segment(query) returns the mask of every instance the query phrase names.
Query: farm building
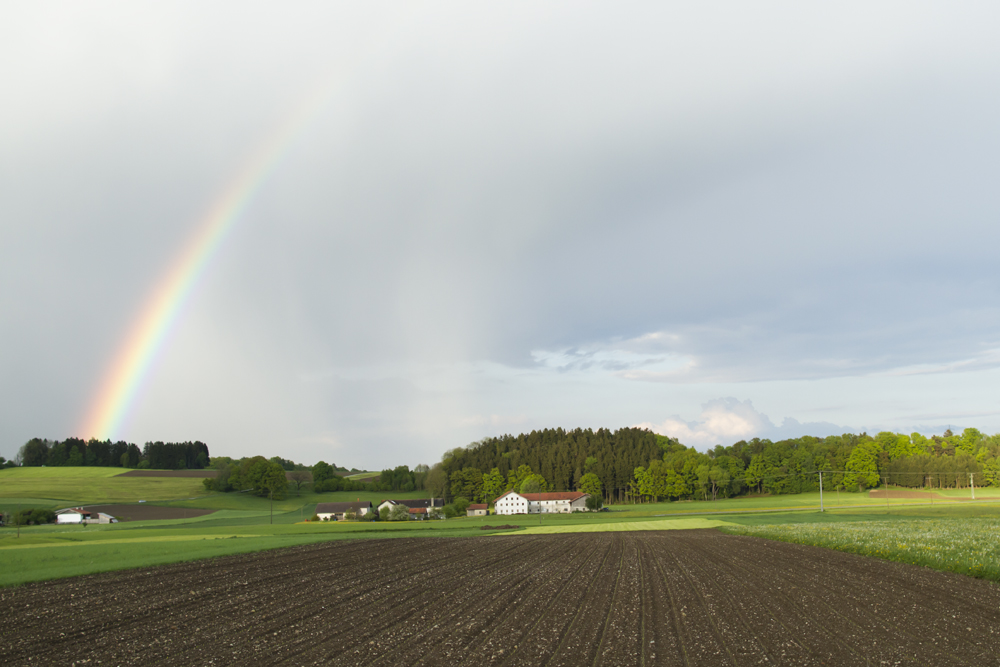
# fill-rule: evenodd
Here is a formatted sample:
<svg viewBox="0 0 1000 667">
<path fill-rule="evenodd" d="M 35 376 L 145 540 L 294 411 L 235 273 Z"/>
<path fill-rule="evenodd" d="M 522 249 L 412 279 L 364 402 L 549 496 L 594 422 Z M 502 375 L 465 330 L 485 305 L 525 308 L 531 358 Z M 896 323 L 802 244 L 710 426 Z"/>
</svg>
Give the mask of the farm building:
<svg viewBox="0 0 1000 667">
<path fill-rule="evenodd" d="M 86 524 L 97 523 L 101 524 L 118 523 L 117 519 L 109 514 L 98 512 L 93 512 L 84 508 L 68 508 L 56 512 L 56 524 Z"/>
<path fill-rule="evenodd" d="M 341 502 L 321 503 L 317 504 L 315 514 L 322 520 L 334 520 L 338 521 L 344 520 L 346 513 L 353 513 L 360 516 L 365 516 L 374 509 L 370 501 L 355 501 L 353 502 Z"/>
<path fill-rule="evenodd" d="M 488 504 L 472 504 L 467 507 L 467 516 L 488 516 Z"/>
<path fill-rule="evenodd" d="M 427 498 L 423 499 L 393 500 L 385 500 L 377 506 L 380 513 L 384 507 L 391 510 L 393 506 L 402 505 L 410 509 L 424 509 L 426 514 L 433 509 L 443 509 L 444 503 L 442 498 Z"/>
<path fill-rule="evenodd" d="M 590 494 L 579 492 L 563 492 L 529 493 L 521 494 L 513 491 L 509 491 L 496 499 L 495 504 L 495 514 L 567 513 L 586 510 L 586 500 Z"/>
<path fill-rule="evenodd" d="M 428 510 L 425 508 L 408 508 L 409 515 L 411 520 L 422 520 L 427 518 Z"/>
<path fill-rule="evenodd" d="M 82 508 L 69 508 L 56 511 L 56 524 L 81 524 L 91 518 L 91 512 Z"/>
</svg>

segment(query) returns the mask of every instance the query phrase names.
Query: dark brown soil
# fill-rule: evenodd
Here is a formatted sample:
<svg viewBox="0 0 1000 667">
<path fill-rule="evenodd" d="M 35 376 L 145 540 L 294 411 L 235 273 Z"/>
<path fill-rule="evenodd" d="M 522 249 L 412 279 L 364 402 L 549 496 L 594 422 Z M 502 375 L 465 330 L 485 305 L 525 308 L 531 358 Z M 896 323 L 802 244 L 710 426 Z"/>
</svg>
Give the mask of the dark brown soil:
<svg viewBox="0 0 1000 667">
<path fill-rule="evenodd" d="M 178 508 L 174 507 L 165 507 L 143 504 L 122 504 L 120 505 L 96 505 L 86 506 L 87 509 L 112 515 L 122 521 L 137 521 L 190 518 L 202 516 L 212 513 L 216 510 Z"/>
<path fill-rule="evenodd" d="M 205 469 L 201 470 L 130 470 L 115 476 L 128 477 L 142 477 L 195 478 L 213 478 L 217 475 L 217 471 L 213 469 Z"/>
<path fill-rule="evenodd" d="M 520 528 L 516 525 L 504 524 L 495 526 L 487 525 L 481 526 L 480 530 L 508 530 Z"/>
<path fill-rule="evenodd" d="M 162 567 L 98 575 L 0 590 L 0 665 L 29 665 L 481 665 L 998 665 L 1000 656 L 1000 587 L 979 580 L 822 549 L 705 531 L 375 540 L 327 543 Z"/>
</svg>

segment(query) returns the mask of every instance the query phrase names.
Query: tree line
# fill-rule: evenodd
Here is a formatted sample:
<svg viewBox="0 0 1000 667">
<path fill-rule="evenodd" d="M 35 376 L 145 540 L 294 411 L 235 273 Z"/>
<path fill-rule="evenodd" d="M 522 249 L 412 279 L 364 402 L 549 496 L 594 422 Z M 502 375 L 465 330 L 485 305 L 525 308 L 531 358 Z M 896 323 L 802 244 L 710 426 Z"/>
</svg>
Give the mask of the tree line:
<svg viewBox="0 0 1000 667">
<path fill-rule="evenodd" d="M 580 490 L 615 503 L 724 498 L 750 494 L 786 494 L 819 490 L 819 471 L 823 471 L 823 490 L 861 491 L 884 484 L 914 488 L 965 488 L 971 483 L 984 486 L 1000 486 L 1000 435 L 987 436 L 973 428 L 930 437 L 889 432 L 849 434 L 821 438 L 809 436 L 777 441 L 755 438 L 701 452 L 674 439 L 637 428 L 625 428 L 613 432 L 606 429 L 547 429 L 523 434 L 488 438 L 445 452 L 441 462 L 429 469 L 424 483 L 433 495 L 451 499 L 464 498 L 474 502 L 490 502 L 510 489 L 522 492 Z"/>
<path fill-rule="evenodd" d="M 102 441 L 94 439 L 88 441 L 78 438 L 71 438 L 61 441 L 33 438 L 20 448 L 17 461 L 21 466 L 87 466 L 166 469 L 203 469 L 209 466 L 210 458 L 208 446 L 200 441 L 179 443 L 147 442 L 141 450 L 134 444 L 121 441 L 112 443 L 110 439 Z"/>
<path fill-rule="evenodd" d="M 965 488 L 971 483 L 970 474 L 978 485 L 1000 486 L 1000 435 L 986 436 L 974 428 L 967 428 L 960 435 L 947 431 L 942 435 L 928 438 L 918 433 L 908 435 L 885 431 L 873 436 L 866 434 L 847 434 L 822 438 L 807 436 L 773 442 L 766 439 L 742 440 L 730 446 L 717 446 L 704 454 L 675 442 L 665 445 L 663 454 L 636 468 L 628 490 L 630 501 L 710 499 L 748 494 L 785 494 L 819 490 L 819 471 L 823 471 L 823 490 L 861 491 L 887 484 L 912 488 Z"/>
</svg>

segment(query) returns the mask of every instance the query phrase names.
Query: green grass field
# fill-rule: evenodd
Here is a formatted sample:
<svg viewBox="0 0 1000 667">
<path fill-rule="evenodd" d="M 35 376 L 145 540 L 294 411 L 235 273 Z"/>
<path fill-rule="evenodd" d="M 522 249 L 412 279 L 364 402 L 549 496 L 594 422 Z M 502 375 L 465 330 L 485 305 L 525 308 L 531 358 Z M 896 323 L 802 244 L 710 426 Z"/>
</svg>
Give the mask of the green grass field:
<svg viewBox="0 0 1000 667">
<path fill-rule="evenodd" d="M 119 477 L 125 470 L 119 468 L 75 467 L 46 468 L 42 467 L 19 467 L 0 470 L 0 498 L 6 499 L 29 498 L 53 499 L 64 506 L 80 504 L 129 503 L 141 500 L 160 501 L 202 495 L 206 493 L 200 478 Z"/>
<path fill-rule="evenodd" d="M 379 476 L 381 471 L 362 471 L 364 472 L 355 473 L 345 476 L 345 478 L 356 481 L 363 480 L 368 480 Z"/>
<path fill-rule="evenodd" d="M 965 518 L 959 517 L 929 518 L 917 519 L 900 517 L 895 520 L 782 524 L 726 526 L 724 532 L 762 537 L 795 543 L 829 548 L 856 554 L 927 567 L 1000 582 L 1000 552 L 997 548 L 997 539 L 1000 534 L 1000 518 L 986 517 Z"/>
<path fill-rule="evenodd" d="M 939 492 L 949 500 L 876 499 L 857 493 L 824 493 L 825 513 L 819 513 L 819 493 L 730 499 L 711 502 L 681 502 L 611 506 L 609 512 L 471 518 L 465 517 L 439 522 L 362 523 L 305 523 L 319 502 L 421 498 L 426 492 L 398 493 L 346 492 L 315 494 L 307 488 L 274 502 L 244 493 L 207 493 L 198 478 L 119 477 L 121 468 L 17 468 L 0 471 L 0 511 L 9 512 L 29 507 L 61 508 L 85 504 L 126 504 L 146 500 L 152 505 L 217 510 L 206 516 L 170 520 L 130 522 L 112 525 L 23 527 L 19 539 L 15 528 L 0 528 L 0 586 L 127 568 L 140 567 L 331 540 L 381 538 L 489 535 L 483 525 L 514 524 L 521 528 L 498 534 L 536 534 L 719 527 L 723 529 L 850 550 L 877 544 L 862 553 L 992 578 L 1000 567 L 983 556 L 962 569 L 957 558 L 977 545 L 983 555 L 989 531 L 1000 525 L 1000 489 L 977 489 L 977 502 L 969 502 L 969 490 Z M 979 536 L 957 551 L 948 551 L 944 546 L 964 532 Z M 912 535 L 916 537 L 896 541 L 903 547 L 891 547 L 889 536 Z M 931 521 L 936 530 L 919 532 L 915 527 Z M 968 532 L 977 522 L 994 528 Z M 929 548 L 915 551 L 923 540 Z"/>
</svg>

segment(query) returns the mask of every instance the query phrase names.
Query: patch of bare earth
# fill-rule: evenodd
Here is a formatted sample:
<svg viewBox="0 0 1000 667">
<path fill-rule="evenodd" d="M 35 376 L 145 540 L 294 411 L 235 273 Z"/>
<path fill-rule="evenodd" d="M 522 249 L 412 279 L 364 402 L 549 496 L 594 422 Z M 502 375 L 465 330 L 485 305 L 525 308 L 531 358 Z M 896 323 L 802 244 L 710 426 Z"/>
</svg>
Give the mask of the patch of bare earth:
<svg viewBox="0 0 1000 667">
<path fill-rule="evenodd" d="M 0 590 L 0 663 L 12 665 L 64 664 L 155 665 L 253 664 L 273 665 L 876 665 L 983 665 L 1000 663 L 1000 587 L 983 581 L 833 551 L 706 531 L 686 531 L 335 542 L 155 568 L 92 576 Z"/>
<path fill-rule="evenodd" d="M 86 509 L 111 515 L 122 521 L 162 520 L 169 519 L 181 519 L 198 517 L 213 513 L 216 510 L 167 507 L 144 504 L 120 504 L 116 505 L 96 505 L 86 506 Z"/>
</svg>

